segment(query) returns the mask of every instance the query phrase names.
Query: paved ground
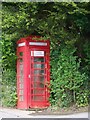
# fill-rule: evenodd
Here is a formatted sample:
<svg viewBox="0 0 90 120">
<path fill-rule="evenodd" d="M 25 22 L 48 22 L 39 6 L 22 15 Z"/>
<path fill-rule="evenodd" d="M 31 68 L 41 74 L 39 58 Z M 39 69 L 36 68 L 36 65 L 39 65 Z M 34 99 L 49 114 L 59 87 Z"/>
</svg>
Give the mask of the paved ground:
<svg viewBox="0 0 90 120">
<path fill-rule="evenodd" d="M 37 115 L 31 114 L 36 112 L 34 111 L 30 111 L 20 110 L 14 109 L 0 108 L 0 120 L 3 118 L 88 118 L 88 112 L 74 114 L 68 115 Z"/>
</svg>

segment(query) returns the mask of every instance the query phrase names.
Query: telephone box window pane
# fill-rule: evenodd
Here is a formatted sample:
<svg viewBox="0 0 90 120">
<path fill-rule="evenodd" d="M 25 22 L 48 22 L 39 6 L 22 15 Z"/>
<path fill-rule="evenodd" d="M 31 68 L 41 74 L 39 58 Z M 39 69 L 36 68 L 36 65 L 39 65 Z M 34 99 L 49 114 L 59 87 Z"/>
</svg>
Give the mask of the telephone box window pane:
<svg viewBox="0 0 90 120">
<path fill-rule="evenodd" d="M 34 88 L 44 88 L 44 84 L 42 83 L 34 82 Z"/>
<path fill-rule="evenodd" d="M 21 82 L 23 82 L 23 59 L 21 57 L 19 60 L 19 77 L 20 75 L 19 80 Z"/>
<path fill-rule="evenodd" d="M 24 88 L 23 87 L 23 84 L 20 84 L 20 89 Z"/>
<path fill-rule="evenodd" d="M 41 74 L 44 74 L 44 70 L 41 70 Z"/>
<path fill-rule="evenodd" d="M 44 101 L 45 99 L 45 97 L 44 96 L 40 96 L 36 95 L 38 96 L 33 96 L 33 100 L 36 101 Z"/>
<path fill-rule="evenodd" d="M 34 77 L 34 82 L 38 81 L 39 79 L 38 75 L 37 77 Z"/>
<path fill-rule="evenodd" d="M 20 76 L 19 80 L 21 84 L 23 81 L 23 76 Z"/>
<path fill-rule="evenodd" d="M 40 74 L 40 70 L 34 70 L 34 74 Z"/>
<path fill-rule="evenodd" d="M 44 88 L 44 83 L 42 83 L 34 82 L 34 88 Z"/>
<path fill-rule="evenodd" d="M 20 90 L 19 93 L 19 95 L 23 95 L 23 90 Z"/>
<path fill-rule="evenodd" d="M 19 55 L 22 56 L 23 56 L 23 52 L 20 52 Z"/>
<path fill-rule="evenodd" d="M 20 79 L 19 77 L 20 82 L 23 82 L 23 64 L 20 64 L 19 67 L 20 67 L 19 71 Z"/>
<path fill-rule="evenodd" d="M 34 88 L 39 88 L 39 84 L 36 82 L 34 82 Z"/>
<path fill-rule="evenodd" d="M 34 74 L 41 75 L 45 74 L 44 73 L 44 70 L 34 70 Z"/>
<path fill-rule="evenodd" d="M 20 64 L 20 74 L 24 73 L 23 72 L 23 64 Z"/>
<path fill-rule="evenodd" d="M 43 57 L 40 58 L 34 57 L 34 62 L 45 62 Z"/>
<path fill-rule="evenodd" d="M 44 69 L 44 64 L 34 64 L 34 68 L 37 68 Z"/>
<path fill-rule="evenodd" d="M 42 83 L 39 84 L 40 88 L 44 88 L 44 84 Z"/>
<path fill-rule="evenodd" d="M 20 96 L 19 99 L 21 101 L 25 100 L 24 99 L 23 96 Z"/>
<path fill-rule="evenodd" d="M 43 89 L 44 90 L 40 90 L 34 89 L 33 92 L 33 94 L 41 94 L 41 95 L 45 94 L 45 90 Z"/>
<path fill-rule="evenodd" d="M 40 82 L 44 82 L 44 76 L 40 76 L 39 80 L 40 78 Z"/>
<path fill-rule="evenodd" d="M 45 83 L 44 82 L 44 78 L 45 80 L 44 76 L 35 76 L 37 77 L 33 77 L 34 82 L 38 82 L 37 81 Z"/>
</svg>

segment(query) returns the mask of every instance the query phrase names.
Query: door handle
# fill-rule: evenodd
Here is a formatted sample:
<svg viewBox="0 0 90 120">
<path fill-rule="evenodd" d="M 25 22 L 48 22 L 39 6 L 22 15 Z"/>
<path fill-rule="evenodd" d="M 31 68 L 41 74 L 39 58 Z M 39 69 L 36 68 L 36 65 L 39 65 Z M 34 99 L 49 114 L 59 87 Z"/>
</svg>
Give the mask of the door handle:
<svg viewBox="0 0 90 120">
<path fill-rule="evenodd" d="M 31 78 L 30 74 L 29 73 L 28 78 Z"/>
</svg>

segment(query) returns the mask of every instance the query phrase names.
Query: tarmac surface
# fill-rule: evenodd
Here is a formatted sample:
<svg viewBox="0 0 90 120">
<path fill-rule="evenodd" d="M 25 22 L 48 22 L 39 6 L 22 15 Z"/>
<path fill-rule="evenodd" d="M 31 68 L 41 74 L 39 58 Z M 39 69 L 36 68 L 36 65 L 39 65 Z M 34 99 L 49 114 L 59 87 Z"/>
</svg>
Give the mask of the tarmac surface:
<svg viewBox="0 0 90 120">
<path fill-rule="evenodd" d="M 77 113 L 68 115 L 35 115 L 31 113 L 35 113 L 35 111 L 30 111 L 22 110 L 14 109 L 10 108 L 12 109 L 8 108 L 0 108 L 0 120 L 3 118 L 86 118 L 90 120 L 90 118 L 88 118 L 90 113 L 86 112 L 81 113 Z"/>
</svg>

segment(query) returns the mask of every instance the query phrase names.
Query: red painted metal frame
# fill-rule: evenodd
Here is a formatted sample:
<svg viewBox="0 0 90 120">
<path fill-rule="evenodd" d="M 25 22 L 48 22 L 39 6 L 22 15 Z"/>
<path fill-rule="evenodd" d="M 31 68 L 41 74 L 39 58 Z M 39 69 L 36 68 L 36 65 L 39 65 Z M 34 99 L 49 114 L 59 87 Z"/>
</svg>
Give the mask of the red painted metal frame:
<svg viewBox="0 0 90 120">
<path fill-rule="evenodd" d="M 20 43 L 24 43 L 24 46 L 18 46 L 17 49 L 17 97 L 18 95 L 17 108 L 20 109 L 37 108 L 44 108 L 49 106 L 50 104 L 48 98 L 49 100 L 50 93 L 48 88 L 46 84 L 46 83 L 50 84 L 50 41 L 48 40 L 44 41 L 44 40 L 37 41 L 37 38 L 40 38 L 40 36 L 28 36 L 30 37 L 22 38 L 21 39 L 17 41 L 17 45 L 22 44 Z M 45 60 L 46 61 L 42 63 L 45 64 L 45 69 L 44 67 L 45 72 L 44 79 L 45 77 L 44 81 L 45 85 L 44 83 L 44 88 L 42 89 L 40 88 L 36 88 L 37 91 L 40 90 L 42 91 L 43 90 L 45 91 L 44 94 L 37 94 L 37 96 L 41 96 L 44 100 L 40 100 L 39 97 L 38 98 L 38 100 L 36 101 L 32 99 L 33 93 L 32 95 L 32 90 L 34 90 L 34 88 L 32 88 L 32 86 L 34 83 L 32 78 L 33 76 L 32 71 L 34 71 L 34 68 L 31 67 L 32 63 L 34 66 L 34 56 L 31 56 L 31 51 L 42 51 L 46 52 L 46 53 L 44 57 L 42 56 Z M 22 82 L 23 86 L 23 89 L 20 89 L 20 84 L 21 86 L 20 79 L 21 79 L 20 76 L 20 69 L 19 71 L 20 65 L 21 63 L 19 62 L 20 58 L 23 59 L 23 84 Z M 38 42 L 47 43 L 47 46 L 30 45 L 29 46 L 29 42 Z M 23 93 L 23 101 L 22 98 L 20 102 L 20 99 L 20 91 L 24 92 Z M 20 52 L 23 52 L 23 56 L 19 56 Z M 38 86 L 39 85 L 39 81 L 37 81 Z M 35 57 L 37 58 L 41 57 L 39 55 L 39 57 Z M 37 75 L 39 79 L 39 77 L 41 76 Z M 38 70 L 42 70 L 40 69 L 38 68 Z M 34 37 L 34 41 L 33 39 Z M 35 97 L 35 94 L 34 95 Z"/>
</svg>

